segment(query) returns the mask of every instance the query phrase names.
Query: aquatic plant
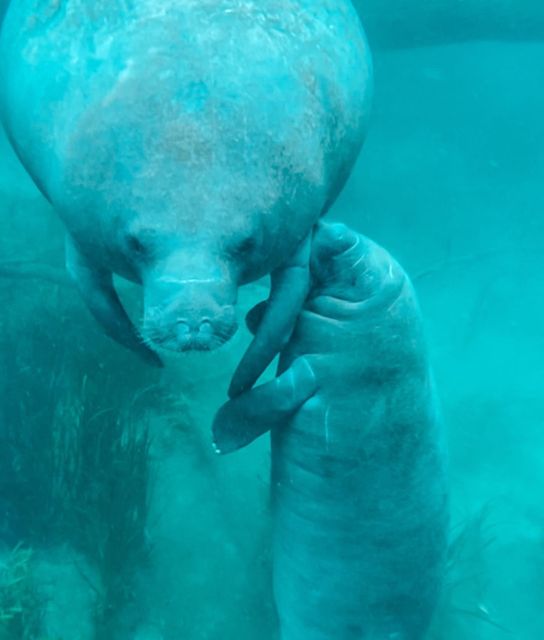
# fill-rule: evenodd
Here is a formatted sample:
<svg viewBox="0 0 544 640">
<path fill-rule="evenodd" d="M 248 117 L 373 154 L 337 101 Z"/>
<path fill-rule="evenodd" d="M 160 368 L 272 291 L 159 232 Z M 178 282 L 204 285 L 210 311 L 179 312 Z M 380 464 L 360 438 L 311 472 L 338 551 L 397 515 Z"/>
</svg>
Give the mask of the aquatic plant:
<svg viewBox="0 0 544 640">
<path fill-rule="evenodd" d="M 63 441 L 54 448 L 59 455 L 57 476 L 61 484 L 56 487 L 58 502 L 64 502 L 64 533 L 69 535 L 71 544 L 87 557 L 97 571 L 99 582 L 93 585 L 97 596 L 95 614 L 97 639 L 109 638 L 113 633 L 117 613 L 130 602 L 132 577 L 145 560 L 147 552 L 146 527 L 150 478 L 149 452 L 150 440 L 148 429 L 140 424 L 130 410 L 118 410 L 114 407 L 94 411 L 94 406 L 88 399 L 90 381 L 84 377 L 78 397 L 59 409 L 58 421 Z"/>
<path fill-rule="evenodd" d="M 38 640 L 41 636 L 44 603 L 37 584 L 33 570 L 33 550 L 18 545 L 11 552 L 0 568 L 0 640 Z"/>
<path fill-rule="evenodd" d="M 80 327 L 85 324 L 84 312 L 72 307 L 63 297 L 53 314 L 50 304 L 43 304 L 38 321 L 29 313 L 14 313 L 4 319 L 0 339 L 4 363 L 0 378 L 0 498 L 7 514 L 0 528 L 0 534 L 9 544 L 22 540 L 34 546 L 69 545 L 85 556 L 98 579 L 85 576 L 95 592 L 96 639 L 105 640 L 113 637 L 117 615 L 130 600 L 132 580 L 146 558 L 147 542 L 145 533 L 151 472 L 149 457 L 150 439 L 146 416 L 163 401 L 154 384 L 149 384 L 149 370 L 123 361 L 132 358 L 98 336 L 93 353 L 81 337 Z M 33 307 L 44 301 L 37 297 L 24 300 Z M 140 394 L 145 384 L 146 394 Z"/>
<path fill-rule="evenodd" d="M 486 604 L 487 579 L 486 574 L 486 553 L 495 542 L 491 520 L 491 507 L 485 504 L 453 529 L 448 553 L 445 583 L 441 602 L 434 621 L 430 635 L 430 640 L 472 640 L 475 636 L 475 623 L 493 632 L 492 638 L 508 637 L 509 631 L 500 624 L 500 620 L 491 612 Z M 485 637 L 478 634 L 479 639 Z"/>
</svg>

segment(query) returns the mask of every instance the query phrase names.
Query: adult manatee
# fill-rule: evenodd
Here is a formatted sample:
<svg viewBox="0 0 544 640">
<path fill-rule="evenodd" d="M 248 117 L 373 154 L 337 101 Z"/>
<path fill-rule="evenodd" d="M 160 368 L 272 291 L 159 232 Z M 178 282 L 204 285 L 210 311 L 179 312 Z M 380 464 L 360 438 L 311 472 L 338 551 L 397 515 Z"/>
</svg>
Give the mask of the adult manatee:
<svg viewBox="0 0 544 640">
<path fill-rule="evenodd" d="M 19 0 L 11 3 L 4 20 L 0 42 L 0 107 L 7 132 L 26 169 L 63 219 L 67 230 L 67 264 L 92 312 L 112 338 L 154 359 L 156 350 L 212 350 L 227 341 L 236 329 L 234 308 L 238 286 L 272 273 L 271 305 L 230 391 L 234 392 L 250 385 L 288 337 L 308 288 L 309 231 L 339 193 L 360 149 L 367 126 L 371 89 L 370 56 L 360 22 L 348 0 Z M 112 273 L 144 285 L 144 319 L 141 334 L 133 327 L 114 290 Z"/>
<path fill-rule="evenodd" d="M 272 489 L 274 501 L 274 589 L 283 640 L 422 640 L 439 596 L 444 569 L 448 520 L 442 431 L 417 302 L 409 279 L 388 253 L 370 241 L 340 225 L 321 225 L 315 236 L 311 262 L 313 286 L 290 341 L 281 356 L 279 378 L 243 394 L 222 407 L 213 423 L 216 447 L 222 454 L 234 451 L 271 428 L 272 432 Z M 254 327 L 262 305 L 249 315 L 249 324 Z"/>
</svg>

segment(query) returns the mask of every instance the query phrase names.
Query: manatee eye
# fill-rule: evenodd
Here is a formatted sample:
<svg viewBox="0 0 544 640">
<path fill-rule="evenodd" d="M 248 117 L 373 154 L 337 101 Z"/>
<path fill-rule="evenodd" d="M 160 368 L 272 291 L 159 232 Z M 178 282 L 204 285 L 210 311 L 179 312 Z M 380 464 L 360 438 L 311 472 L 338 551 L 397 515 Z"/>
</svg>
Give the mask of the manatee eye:
<svg viewBox="0 0 544 640">
<path fill-rule="evenodd" d="M 236 253 L 240 255 L 245 255 L 249 253 L 253 252 L 256 246 L 256 242 L 253 237 L 249 236 L 237 245 L 235 249 Z"/>
<path fill-rule="evenodd" d="M 127 238 L 127 247 L 130 255 L 136 256 L 140 258 L 145 258 L 148 254 L 147 248 L 139 237 L 135 235 L 129 235 Z"/>
</svg>

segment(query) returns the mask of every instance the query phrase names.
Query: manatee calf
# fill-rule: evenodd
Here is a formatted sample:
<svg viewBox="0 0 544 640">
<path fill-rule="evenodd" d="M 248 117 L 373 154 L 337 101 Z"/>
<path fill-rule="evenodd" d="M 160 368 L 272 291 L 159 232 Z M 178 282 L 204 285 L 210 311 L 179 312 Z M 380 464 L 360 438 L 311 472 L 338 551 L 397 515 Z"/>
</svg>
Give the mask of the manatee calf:
<svg viewBox="0 0 544 640">
<path fill-rule="evenodd" d="M 153 359 L 157 350 L 212 350 L 227 341 L 236 329 L 234 308 L 238 286 L 272 273 L 271 305 L 233 384 L 232 393 L 249 385 L 287 339 L 307 291 L 309 247 L 306 237 L 341 189 L 359 152 L 368 124 L 372 75 L 369 51 L 357 14 L 347 0 L 19 0 L 9 5 L 0 36 L 0 108 L 7 133 L 24 166 L 63 219 L 67 230 L 67 264 L 92 312 L 113 338 Z M 125 312 L 113 287 L 112 273 L 144 285 L 144 316 L 141 336 Z"/>
<path fill-rule="evenodd" d="M 274 589 L 283 640 L 422 640 L 439 596 L 446 552 L 448 516 L 443 437 L 417 302 L 409 278 L 385 250 L 341 225 L 321 225 L 316 232 L 311 258 L 312 288 L 290 341 L 281 355 L 279 377 L 235 398 L 221 408 L 214 422 L 214 439 L 220 453 L 232 452 L 266 431 L 272 431 L 272 486 L 274 510 Z M 261 304 L 248 317 L 248 325 L 254 327 L 262 310 Z"/>
</svg>

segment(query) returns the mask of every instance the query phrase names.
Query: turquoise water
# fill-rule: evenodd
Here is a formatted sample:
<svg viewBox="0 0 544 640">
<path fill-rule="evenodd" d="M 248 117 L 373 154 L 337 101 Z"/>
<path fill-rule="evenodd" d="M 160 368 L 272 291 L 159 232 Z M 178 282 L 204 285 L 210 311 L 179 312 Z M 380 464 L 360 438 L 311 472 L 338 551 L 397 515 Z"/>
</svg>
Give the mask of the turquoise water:
<svg viewBox="0 0 544 640">
<path fill-rule="evenodd" d="M 263 441 L 230 458 L 220 459 L 211 452 L 209 430 L 214 411 L 223 401 L 231 373 L 249 337 L 242 333 L 220 352 L 174 360 L 161 372 L 154 372 L 102 336 L 64 275 L 62 228 L 2 138 L 0 149 L 0 279 L 2 364 L 0 370 L 0 528 L 2 571 L 0 586 L 0 639 L 48 640 L 269 639 L 277 637 L 270 582 L 267 442 Z M 544 457 L 544 380 L 543 189 L 544 44 L 472 42 L 431 47 L 375 51 L 376 97 L 371 132 L 352 178 L 330 215 L 375 239 L 393 252 L 411 275 L 419 292 L 448 432 L 451 460 L 452 546 L 444 596 L 430 636 L 434 640 L 537 640 L 544 637 Z M 260 284 L 242 291 L 241 311 L 264 296 Z M 123 297 L 137 308 L 137 291 L 124 284 Z"/>
</svg>

